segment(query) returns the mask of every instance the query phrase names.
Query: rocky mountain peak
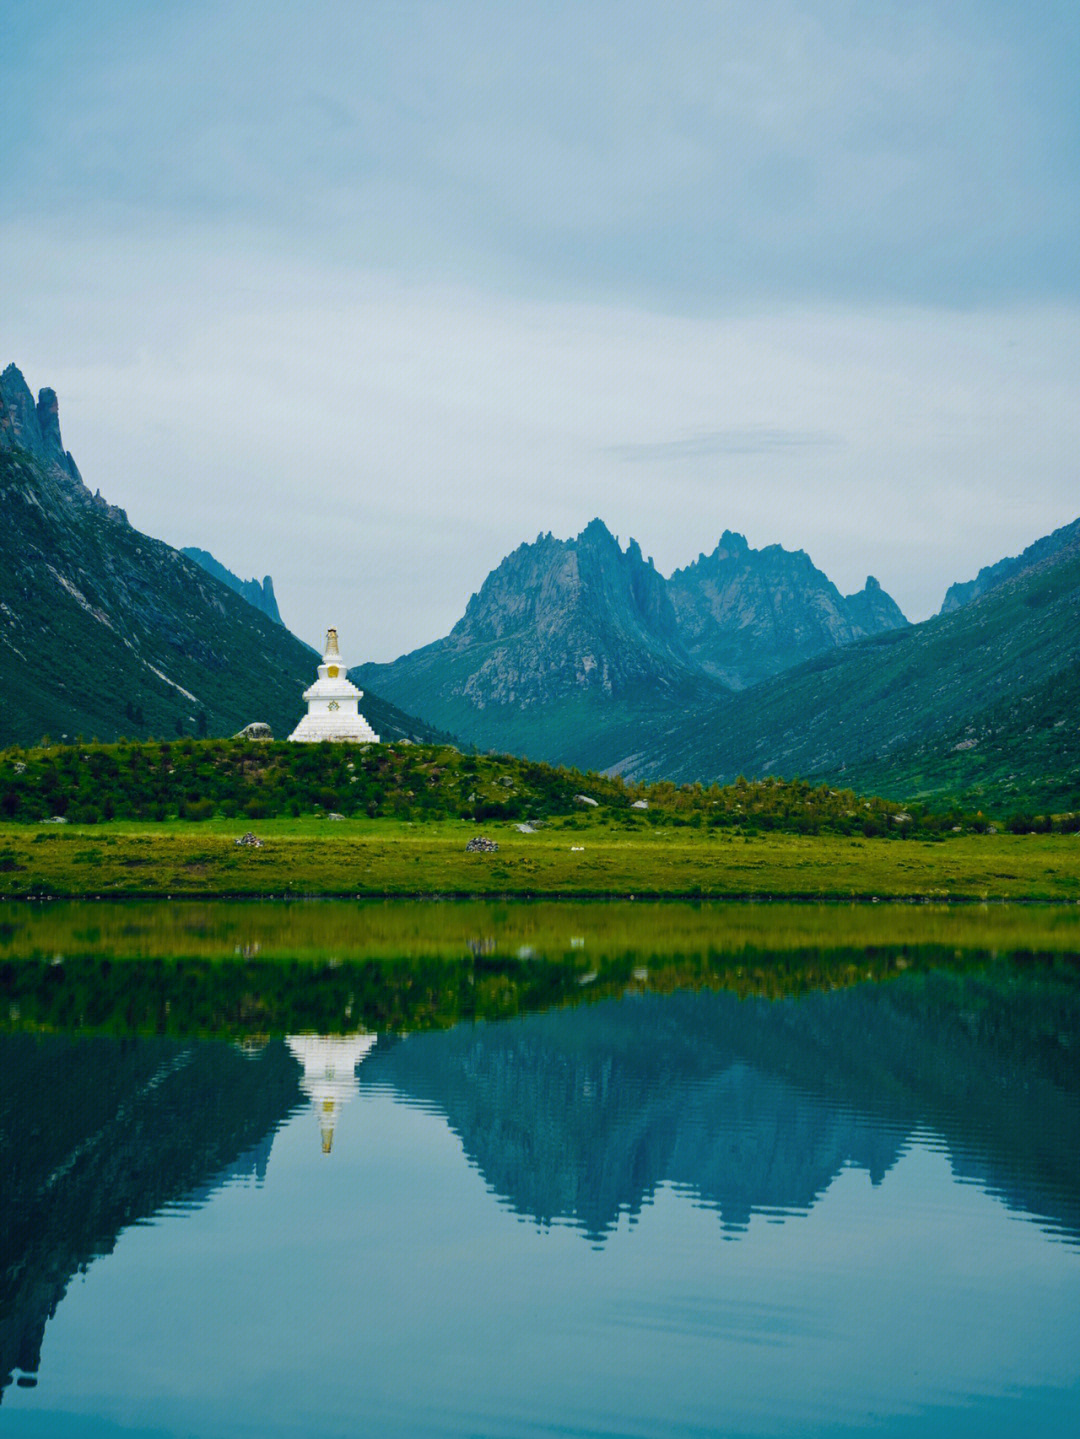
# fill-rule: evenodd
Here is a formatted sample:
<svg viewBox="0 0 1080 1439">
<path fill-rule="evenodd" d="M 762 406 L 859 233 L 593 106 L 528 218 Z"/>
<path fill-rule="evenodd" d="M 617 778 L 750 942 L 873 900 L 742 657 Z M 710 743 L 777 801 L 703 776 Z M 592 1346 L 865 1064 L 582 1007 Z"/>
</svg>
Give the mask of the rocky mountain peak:
<svg viewBox="0 0 1080 1439">
<path fill-rule="evenodd" d="M 85 485 L 73 457 L 64 449 L 59 422 L 59 405 L 56 391 L 49 387 L 41 389 L 36 403 L 21 371 L 10 363 L 0 375 L 0 450 L 23 450 L 40 462 L 51 479 L 56 482 L 64 499 L 96 507 L 115 519 L 126 523 L 126 514 L 117 507 L 107 505 L 100 495 L 92 495 Z"/>
<path fill-rule="evenodd" d="M 277 624 L 284 625 L 278 607 L 271 577 L 267 574 L 261 583 L 255 578 L 244 580 L 224 566 L 209 552 L 198 547 L 183 547 L 180 552 L 214 577 L 224 583 Z"/>
<path fill-rule="evenodd" d="M 860 594 L 845 598 L 803 550 L 789 551 L 776 544 L 753 550 L 743 536 L 725 529 L 715 551 L 672 575 L 668 586 L 683 641 L 693 658 L 706 672 L 728 686 L 739 690 L 825 651 L 907 623 L 899 609 L 871 576 Z"/>
<path fill-rule="evenodd" d="M 745 535 L 725 529 L 722 534 L 711 558 L 722 559 L 746 555 L 749 551 L 749 545 Z M 703 554 L 700 559 L 706 559 Z"/>
<path fill-rule="evenodd" d="M 638 543 L 632 539 L 625 550 L 600 519 L 593 519 L 574 539 L 559 540 L 542 533 L 533 544 L 521 544 L 487 577 L 480 591 L 472 596 L 464 615 L 450 634 L 458 646 L 500 640 L 529 631 L 549 640 L 579 626 L 591 631 L 598 624 L 665 650 L 678 649 L 680 661 L 685 661 L 664 580 L 644 557 Z"/>
<path fill-rule="evenodd" d="M 32 395 L 20 370 L 13 364 L 9 364 L 0 375 L 0 447 L 7 449 L 20 448 L 38 457 L 43 457 L 43 444 L 37 412 Z"/>
<path fill-rule="evenodd" d="M 577 542 L 582 545 L 617 547 L 617 541 L 615 537 L 599 517 L 595 517 L 582 530 L 577 537 Z"/>
<path fill-rule="evenodd" d="M 59 421 L 59 405 L 56 391 L 47 387 L 40 390 L 36 410 L 43 449 L 50 459 L 66 468 L 67 455 L 62 442 Z"/>
</svg>

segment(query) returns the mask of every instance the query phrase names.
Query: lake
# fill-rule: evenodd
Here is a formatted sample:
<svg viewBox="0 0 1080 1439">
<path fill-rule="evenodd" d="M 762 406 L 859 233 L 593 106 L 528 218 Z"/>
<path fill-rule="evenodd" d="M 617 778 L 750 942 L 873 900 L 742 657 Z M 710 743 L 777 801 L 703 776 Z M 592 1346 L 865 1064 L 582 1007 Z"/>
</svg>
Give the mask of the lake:
<svg viewBox="0 0 1080 1439">
<path fill-rule="evenodd" d="M 569 1435 L 1029 1436 L 1080 1433 L 1080 909 L 1067 907 L 484 904 L 146 905 L 0 906 L 0 1428 L 16 1436 Z"/>
</svg>

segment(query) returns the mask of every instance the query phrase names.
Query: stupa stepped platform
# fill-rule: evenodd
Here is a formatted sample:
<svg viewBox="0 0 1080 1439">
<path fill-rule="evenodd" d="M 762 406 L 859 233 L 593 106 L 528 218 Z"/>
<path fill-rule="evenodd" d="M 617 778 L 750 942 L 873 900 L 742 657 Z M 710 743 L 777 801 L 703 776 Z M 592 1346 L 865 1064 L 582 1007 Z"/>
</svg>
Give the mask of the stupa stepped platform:
<svg viewBox="0 0 1080 1439">
<path fill-rule="evenodd" d="M 308 713 L 287 738 L 294 742 L 309 742 L 314 741 L 379 743 L 379 737 L 362 714 Z"/>
</svg>

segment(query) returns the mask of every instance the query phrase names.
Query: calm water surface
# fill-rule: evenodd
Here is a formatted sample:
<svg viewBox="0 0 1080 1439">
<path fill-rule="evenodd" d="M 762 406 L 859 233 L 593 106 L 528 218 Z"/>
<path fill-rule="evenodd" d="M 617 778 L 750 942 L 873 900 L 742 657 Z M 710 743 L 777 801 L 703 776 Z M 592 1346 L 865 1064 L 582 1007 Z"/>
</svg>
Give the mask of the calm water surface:
<svg viewBox="0 0 1080 1439">
<path fill-rule="evenodd" d="M 640 983 L 618 996 L 426 1032 L 267 1036 L 248 1030 L 232 1039 L 25 1032 L 16 1013 L 0 1039 L 0 1431 L 29 1436 L 468 1435 L 1065 1435 L 1080 1432 L 1080 990 L 1075 962 L 998 960 L 954 969 L 913 965 L 892 977 L 771 999 L 708 989 L 654 994 Z"/>
</svg>

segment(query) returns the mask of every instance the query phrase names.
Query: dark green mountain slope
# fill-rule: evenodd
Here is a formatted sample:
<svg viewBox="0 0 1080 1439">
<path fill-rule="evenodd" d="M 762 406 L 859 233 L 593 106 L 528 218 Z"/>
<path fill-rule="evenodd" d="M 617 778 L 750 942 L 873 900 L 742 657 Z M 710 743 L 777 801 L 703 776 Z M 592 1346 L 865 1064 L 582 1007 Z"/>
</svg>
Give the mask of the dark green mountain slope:
<svg viewBox="0 0 1080 1439">
<path fill-rule="evenodd" d="M 974 580 L 955 583 L 949 587 L 940 610 L 941 614 L 949 613 L 978 598 L 1001 583 L 1031 568 L 1036 564 L 1068 551 L 1080 537 L 1080 518 L 1060 528 L 1030 544 L 1019 556 L 1005 558 L 981 569 Z"/>
<path fill-rule="evenodd" d="M 1080 808 L 1080 532 L 1070 546 L 952 613 L 829 654 L 732 698 L 721 706 L 704 707 L 656 737 L 652 747 L 621 766 L 624 772 L 640 778 L 715 779 L 772 774 L 831 777 L 896 795 L 916 791 L 941 797 L 962 794 L 979 784 L 994 801 L 1034 805 L 1053 796 L 1058 808 Z"/>
<path fill-rule="evenodd" d="M 288 734 L 302 714 L 301 692 L 315 677 L 316 658 L 310 648 L 174 549 L 131 528 L 123 512 L 88 491 L 60 440 L 55 394 L 45 389 L 36 407 L 20 373 L 10 366 L 0 378 L 0 685 L 0 745 L 37 742 L 43 735 L 114 739 L 123 735 L 230 734 L 255 719 L 269 723 L 279 737 Z M 439 732 L 366 695 L 363 708 L 380 735 L 435 740 Z"/>
</svg>

